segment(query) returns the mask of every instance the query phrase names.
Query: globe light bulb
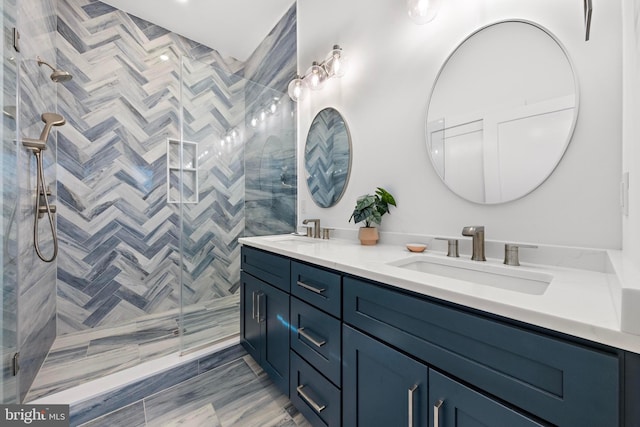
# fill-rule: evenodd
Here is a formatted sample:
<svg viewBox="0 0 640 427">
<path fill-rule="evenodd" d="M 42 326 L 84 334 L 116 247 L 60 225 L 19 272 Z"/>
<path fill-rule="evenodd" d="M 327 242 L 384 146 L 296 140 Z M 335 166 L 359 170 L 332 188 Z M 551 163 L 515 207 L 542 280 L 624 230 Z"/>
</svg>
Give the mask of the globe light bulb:
<svg viewBox="0 0 640 427">
<path fill-rule="evenodd" d="M 329 77 L 341 77 L 345 75 L 347 68 L 347 64 L 348 60 L 342 49 L 339 45 L 334 45 L 325 64 L 326 71 Z"/>
<path fill-rule="evenodd" d="M 314 61 L 311 66 L 308 70 L 305 79 L 307 82 L 307 86 L 312 90 L 318 90 L 322 89 L 327 78 L 327 74 L 324 68 L 320 66 L 318 62 Z"/>
<path fill-rule="evenodd" d="M 298 76 L 290 82 L 288 86 L 288 94 L 291 99 L 296 102 L 302 100 L 306 97 L 307 89 L 306 84 L 300 76 Z"/>
</svg>

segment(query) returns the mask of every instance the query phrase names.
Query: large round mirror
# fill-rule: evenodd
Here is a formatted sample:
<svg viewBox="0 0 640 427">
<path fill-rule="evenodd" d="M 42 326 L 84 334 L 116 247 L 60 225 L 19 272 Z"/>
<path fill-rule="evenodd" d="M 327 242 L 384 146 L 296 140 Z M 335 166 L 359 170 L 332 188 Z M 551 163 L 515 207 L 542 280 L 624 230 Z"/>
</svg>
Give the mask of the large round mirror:
<svg viewBox="0 0 640 427">
<path fill-rule="evenodd" d="M 313 120 L 306 140 L 305 151 L 305 165 L 307 185 L 314 201 L 318 206 L 326 208 L 335 205 L 341 198 L 346 188 L 351 165 L 351 138 L 345 120 L 339 112 L 332 108 L 326 108 L 319 112 Z"/>
<path fill-rule="evenodd" d="M 572 136 L 578 114 L 578 91 L 577 80 L 567 53 L 554 36 L 544 29 L 532 23 L 523 21 L 506 21 L 487 26 L 471 35 L 456 48 L 442 67 L 432 90 L 427 115 L 427 146 L 434 168 L 445 184 L 456 194 L 472 202 L 487 204 L 503 203 L 523 197 L 543 183 L 559 163 Z"/>
</svg>

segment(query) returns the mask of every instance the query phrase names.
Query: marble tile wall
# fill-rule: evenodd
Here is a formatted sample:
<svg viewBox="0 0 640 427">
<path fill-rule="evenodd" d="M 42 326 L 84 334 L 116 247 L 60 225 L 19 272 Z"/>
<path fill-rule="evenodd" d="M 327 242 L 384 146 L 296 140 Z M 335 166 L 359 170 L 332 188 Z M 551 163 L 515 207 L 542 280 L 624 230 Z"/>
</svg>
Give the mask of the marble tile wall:
<svg viewBox="0 0 640 427">
<path fill-rule="evenodd" d="M 180 286 L 180 204 L 167 204 L 166 147 L 168 138 L 179 139 L 180 83 L 181 57 L 186 56 L 205 66 L 186 77 L 184 113 L 189 136 L 213 136 L 229 116 L 234 117 L 235 100 L 243 90 L 238 78 L 229 77 L 243 72 L 244 64 L 232 58 L 224 58 L 217 52 L 97 1 L 83 0 L 58 1 L 58 63 L 76 76 L 59 94 L 59 108 L 70 124 L 60 130 L 58 156 L 59 232 L 61 243 L 58 265 L 58 333 L 63 334 L 85 329 L 110 325 L 147 314 L 165 311 L 179 306 Z M 233 172 L 225 176 L 211 164 L 201 162 L 200 204 L 185 206 L 184 238 L 186 302 L 192 303 L 230 294 L 228 273 L 211 261 L 225 256 L 224 247 L 236 238 L 232 231 L 241 221 L 237 219 L 238 209 L 234 200 L 242 197 L 242 188 L 233 185 L 242 177 L 242 172 L 230 165 Z M 224 226 L 217 223 L 216 212 L 235 219 Z M 214 76 L 209 69 L 213 65 L 221 71 Z"/>
<path fill-rule="evenodd" d="M 296 104 L 287 96 L 287 85 L 297 72 L 296 4 L 294 3 L 278 24 L 251 56 L 245 67 L 245 74 L 248 80 L 246 91 L 246 108 L 245 127 L 248 131 L 245 147 L 245 182 L 246 192 L 245 215 L 246 226 L 245 235 L 249 236 L 288 233 L 296 229 L 297 178 L 296 161 Z M 275 113 L 271 110 L 277 97 Z M 266 111 L 264 121 L 261 116 L 261 111 Z"/>
<path fill-rule="evenodd" d="M 236 240 L 242 235 L 245 226 L 244 209 L 244 150 L 241 126 L 244 119 L 245 102 L 244 97 L 246 82 L 244 78 L 199 60 L 184 59 L 182 72 L 183 80 L 182 100 L 184 119 L 184 139 L 197 144 L 198 176 L 198 204 L 187 203 L 183 205 L 183 299 L 186 306 L 236 293 L 239 280 L 239 248 Z M 186 198 L 193 192 L 193 179 L 184 179 L 184 192 Z M 187 335 L 194 329 L 185 325 Z M 186 178 L 190 172 L 184 172 Z"/>
<path fill-rule="evenodd" d="M 18 143 L 17 154 L 19 196 L 16 222 L 19 239 L 18 250 L 18 292 L 17 299 L 19 332 L 18 337 L 21 369 L 18 378 L 19 400 L 23 399 L 48 352 L 56 336 L 56 302 L 54 297 L 56 290 L 56 262 L 46 263 L 38 258 L 33 247 L 33 225 L 36 190 L 36 163 L 33 155 Z M 41 113 L 56 111 L 56 92 L 60 85 L 50 81 L 51 70 L 37 66 L 36 56 L 55 63 L 56 0 L 32 0 L 18 2 L 18 27 L 21 34 L 20 43 L 21 51 L 17 57 L 19 62 L 19 137 L 38 138 L 43 128 Z M 54 191 L 56 180 L 56 137 L 53 131 L 49 138 L 47 149 L 43 151 L 46 181 Z M 40 221 L 40 247 L 46 257 L 52 253 L 52 236 L 46 221 Z"/>
<path fill-rule="evenodd" d="M 216 51 L 94 0 L 65 0 L 58 3 L 57 63 L 76 77 L 59 92 L 59 108 L 71 125 L 60 129 L 58 156 L 59 232 L 61 244 L 58 266 L 58 334 L 64 334 L 84 329 L 113 325 L 135 317 L 177 308 L 180 303 L 180 264 L 183 268 L 183 295 L 185 306 L 237 293 L 240 267 L 238 239 L 245 230 L 245 164 L 255 165 L 262 151 L 250 148 L 274 135 L 287 143 L 277 145 L 287 158 L 264 171 L 295 184 L 295 121 L 287 102 L 271 124 L 246 131 L 248 108 L 282 93 L 262 87 L 277 85 L 282 90 L 295 70 L 295 6 L 290 10 L 246 63 L 223 57 Z M 180 111 L 184 115 L 184 140 L 198 143 L 198 204 L 167 204 L 166 164 L 166 140 L 180 137 Z M 270 194 L 283 208 L 263 210 L 252 216 L 252 222 L 270 225 L 271 234 L 294 228 L 295 187 L 289 185 Z M 223 146 L 222 140 L 233 130 L 240 131 L 238 139 Z M 185 179 L 185 194 L 192 194 L 196 187 Z M 261 86 L 248 81 L 252 78 L 260 80 Z M 183 236 L 181 261 L 180 232 Z"/>
<path fill-rule="evenodd" d="M 194 95 L 208 84 L 208 94 L 187 99 L 184 111 L 191 137 L 218 137 L 220 133 L 247 122 L 246 110 L 277 96 L 260 85 L 278 85 L 281 91 L 295 70 L 295 6 L 245 64 L 95 0 L 29 0 L 18 3 L 22 51 L 17 57 L 20 85 L 19 136 L 34 138 L 42 131 L 41 113 L 58 111 L 68 122 L 51 135 L 45 155 L 45 176 L 54 193 L 60 249 L 56 263 L 43 263 L 35 255 L 31 236 L 35 195 L 35 162 L 32 155 L 18 145 L 16 157 L 18 190 L 15 226 L 17 241 L 16 256 L 20 260 L 15 276 L 21 358 L 19 398 L 23 399 L 57 333 L 62 334 L 113 324 L 147 314 L 174 309 L 179 305 L 180 231 L 179 206 L 166 203 L 166 140 L 179 137 L 180 79 L 180 58 L 185 55 L 217 71 L 186 83 Z M 240 147 L 224 159 L 207 163 L 199 189 L 202 203 L 185 209 L 185 280 L 188 303 L 199 302 L 236 292 L 239 273 L 239 249 L 236 238 L 244 233 L 245 164 L 256 165 L 264 150 L 254 149 L 278 138 L 287 142 L 267 149 L 273 169 L 263 171 L 269 182 L 282 181 L 284 190 L 270 190 L 270 200 L 287 200 L 282 205 L 261 210 L 251 221 L 273 225 L 268 232 L 277 233 L 294 225 L 295 185 L 295 159 L 294 123 L 291 106 L 285 106 L 270 124 L 248 132 L 244 140 L 250 150 Z M 51 82 L 48 69 L 36 66 L 36 55 L 73 74 L 73 80 L 62 85 Z M 51 253 L 52 241 L 42 221 L 40 229 L 42 252 Z M 260 84 L 248 84 L 244 77 L 255 78 Z"/>
</svg>

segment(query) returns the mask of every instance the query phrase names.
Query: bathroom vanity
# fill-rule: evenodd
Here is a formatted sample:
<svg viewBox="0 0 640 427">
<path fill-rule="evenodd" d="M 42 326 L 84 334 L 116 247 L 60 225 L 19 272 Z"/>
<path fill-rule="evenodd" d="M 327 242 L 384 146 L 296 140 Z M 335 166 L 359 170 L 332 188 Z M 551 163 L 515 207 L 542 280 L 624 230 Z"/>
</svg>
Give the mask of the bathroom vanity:
<svg viewBox="0 0 640 427">
<path fill-rule="evenodd" d="M 640 396 L 640 338 L 617 330 L 610 310 L 614 309 L 607 286 L 605 274 L 548 266 L 501 267 L 490 263 L 479 263 L 478 276 L 489 275 L 483 284 L 459 277 L 456 268 L 474 273 L 467 259 L 446 260 L 444 254 L 413 255 L 395 244 L 364 248 L 354 242 L 337 240 L 326 241 L 292 236 L 242 238 L 241 343 L 314 426 L 442 426 L 473 425 L 502 426 L 638 426 L 640 422 L 637 403 Z M 511 278 L 524 289 L 511 288 L 490 275 Z M 415 267 L 425 263 L 439 266 L 434 270 Z"/>
</svg>

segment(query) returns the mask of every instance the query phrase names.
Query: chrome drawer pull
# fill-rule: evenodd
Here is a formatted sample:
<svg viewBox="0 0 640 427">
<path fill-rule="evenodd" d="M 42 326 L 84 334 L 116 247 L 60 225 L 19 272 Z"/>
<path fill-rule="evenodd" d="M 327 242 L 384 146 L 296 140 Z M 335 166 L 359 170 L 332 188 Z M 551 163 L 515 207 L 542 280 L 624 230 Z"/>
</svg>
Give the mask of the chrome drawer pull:
<svg viewBox="0 0 640 427">
<path fill-rule="evenodd" d="M 439 400 L 435 403 L 434 408 L 434 427 L 439 427 L 439 415 L 440 409 L 444 403 L 444 401 L 443 400 Z"/>
<path fill-rule="evenodd" d="M 297 281 L 297 285 L 302 287 L 313 292 L 318 294 L 322 294 L 325 290 L 324 288 L 322 289 L 317 288 L 313 286 L 307 284 L 301 281 Z"/>
<path fill-rule="evenodd" d="M 414 392 L 418 389 L 418 385 L 414 384 L 408 391 L 408 425 L 409 427 L 413 427 L 414 426 L 414 422 L 413 418 L 414 414 L 414 407 L 413 409 L 414 401 Z"/>
<path fill-rule="evenodd" d="M 252 319 L 255 320 L 256 318 L 256 293 L 254 290 L 252 293 Z"/>
<path fill-rule="evenodd" d="M 297 388 L 297 392 L 315 411 L 319 413 L 325 409 L 327 405 L 319 405 L 315 402 L 303 391 L 304 385 L 299 385 Z"/>
<path fill-rule="evenodd" d="M 322 340 L 320 341 L 315 339 L 307 332 L 305 332 L 305 328 L 304 327 L 300 327 L 299 329 L 298 327 L 298 334 L 305 338 L 306 339 L 319 348 L 326 344 L 326 340 Z"/>
</svg>

